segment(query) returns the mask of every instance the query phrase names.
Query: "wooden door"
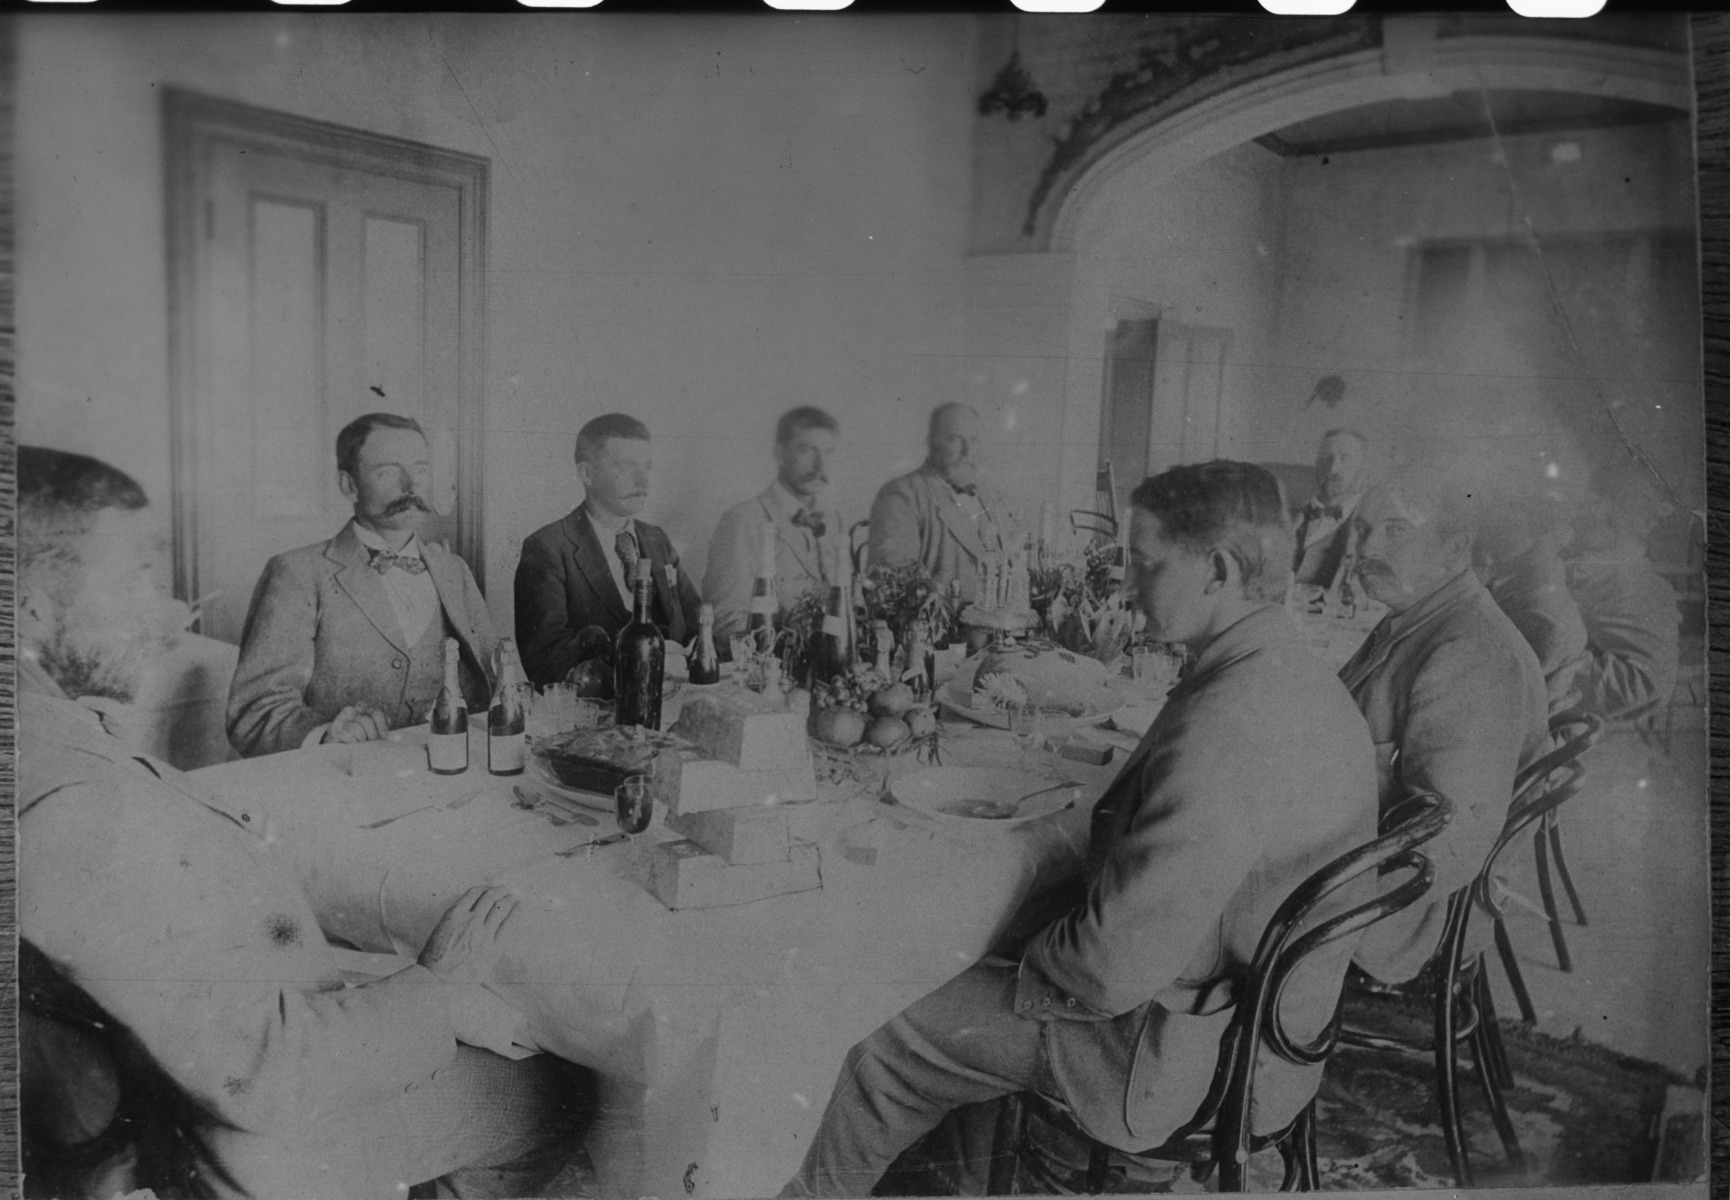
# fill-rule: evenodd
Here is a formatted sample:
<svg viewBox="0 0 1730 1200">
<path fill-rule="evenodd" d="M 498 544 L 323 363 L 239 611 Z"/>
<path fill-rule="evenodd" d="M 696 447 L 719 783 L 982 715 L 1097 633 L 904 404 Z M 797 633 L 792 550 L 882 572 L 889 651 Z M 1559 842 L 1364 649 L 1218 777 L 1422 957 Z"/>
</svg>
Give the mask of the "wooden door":
<svg viewBox="0 0 1730 1200">
<path fill-rule="evenodd" d="M 1145 476 L 1149 455 L 1149 442 L 1160 324 L 1157 318 L 1119 319 L 1109 339 L 1105 368 L 1105 390 L 1100 445 L 1100 469 L 1102 477 L 1106 467 L 1111 467 L 1117 491 L 1115 501 L 1117 513 L 1127 512 L 1128 496 Z"/>
<path fill-rule="evenodd" d="M 481 575 L 478 539 L 479 317 L 474 175 L 454 179 L 421 169 L 395 145 L 352 145 L 322 128 L 269 114 L 252 129 L 192 138 L 180 151 L 192 158 L 171 211 L 193 218 L 172 258 L 183 306 L 176 327 L 176 552 L 178 585 L 186 596 L 202 598 L 201 633 L 237 642 L 253 587 L 270 555 L 333 536 L 352 511 L 338 489 L 334 443 L 340 427 L 367 411 L 414 416 L 428 432 L 434 468 L 432 503 L 441 515 L 426 532 L 464 555 Z M 287 120 L 295 137 L 284 138 L 278 120 Z"/>
<path fill-rule="evenodd" d="M 1230 331 L 1216 328 L 1184 326 L 1165 321 L 1158 330 L 1158 357 L 1152 383 L 1146 473 L 1155 473 L 1183 463 L 1205 461 L 1218 455 L 1221 432 L 1225 357 L 1230 345 Z"/>
</svg>

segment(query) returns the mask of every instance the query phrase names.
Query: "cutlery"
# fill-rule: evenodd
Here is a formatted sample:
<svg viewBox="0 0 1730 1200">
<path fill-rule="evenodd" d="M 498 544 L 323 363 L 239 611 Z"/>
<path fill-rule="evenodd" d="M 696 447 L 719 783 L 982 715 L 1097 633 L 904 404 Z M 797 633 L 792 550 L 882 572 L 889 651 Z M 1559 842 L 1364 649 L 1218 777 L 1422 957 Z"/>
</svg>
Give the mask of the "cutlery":
<svg viewBox="0 0 1730 1200">
<path fill-rule="evenodd" d="M 580 851 L 589 851 L 625 840 L 630 835 L 623 833 L 618 833 L 584 843 L 558 852 L 554 856 L 563 858 L 572 857 Z"/>
<path fill-rule="evenodd" d="M 599 821 L 595 818 L 569 808 L 519 785 L 513 788 L 517 806 L 530 810 L 541 811 L 556 825 L 568 824 L 573 822 L 587 826 L 599 826 Z"/>
<path fill-rule="evenodd" d="M 1017 809 L 1029 799 L 1056 790 L 1079 787 L 1080 785 L 1077 781 L 1065 780 L 1034 791 L 1024 795 L 1015 801 L 1014 807 Z"/>
</svg>

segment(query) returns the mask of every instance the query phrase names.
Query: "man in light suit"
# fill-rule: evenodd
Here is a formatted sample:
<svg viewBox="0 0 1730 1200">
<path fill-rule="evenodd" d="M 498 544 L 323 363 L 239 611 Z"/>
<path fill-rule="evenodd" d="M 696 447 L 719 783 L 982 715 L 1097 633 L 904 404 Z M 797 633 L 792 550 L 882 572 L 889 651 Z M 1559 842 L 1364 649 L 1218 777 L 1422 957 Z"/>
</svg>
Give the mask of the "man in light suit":
<svg viewBox="0 0 1730 1200">
<path fill-rule="evenodd" d="M 573 1068 L 546 1057 L 514 1061 L 481 1045 L 512 1053 L 521 1016 L 483 987 L 517 900 L 503 889 L 473 889 L 447 912 L 410 968 L 373 982 L 347 988 L 306 894 L 272 846 L 271 832 L 243 795 L 212 795 L 174 768 L 137 753 L 109 731 L 113 704 L 126 702 L 188 612 L 162 596 L 149 577 L 152 515 L 135 481 L 95 459 L 25 446 L 20 452 L 21 768 L 18 791 L 20 935 L 103 1015 L 93 1031 L 66 1025 L 32 1044 L 31 1065 L 100 1111 L 106 1072 L 154 1082 L 156 1094 L 122 1097 L 152 1116 L 120 1131 L 118 1145 L 146 1141 L 130 1164 L 121 1154 L 87 1169 L 125 1192 L 151 1186 L 163 1195 L 189 1195 L 200 1181 L 217 1196 L 400 1200 L 405 1185 L 445 1176 L 443 1195 L 508 1197 L 539 1193 L 575 1151 Z M 26 1113 L 26 1128 L 51 1132 L 61 1113 Z M 178 1157 L 198 1178 L 152 1175 Z M 69 1142 L 100 1131 L 67 1128 Z"/>
<path fill-rule="evenodd" d="M 833 507 L 824 502 L 829 467 L 836 450 L 839 426 L 831 415 L 815 407 L 797 407 L 782 415 L 777 424 L 775 446 L 777 477 L 761 494 L 724 512 L 710 545 L 701 594 L 715 609 L 714 630 L 718 645 L 745 628 L 754 579 L 761 560 L 764 525 L 774 525 L 776 550 L 775 597 L 783 614 L 811 591 L 823 598 L 841 569 L 841 557 L 849 553 L 847 526 Z"/>
<path fill-rule="evenodd" d="M 1374 757 L 1362 720 L 1340 682 L 1310 655 L 1283 609 L 1292 542 L 1274 476 L 1249 464 L 1216 462 L 1176 468 L 1144 482 L 1133 494 L 1130 545 L 1133 592 L 1154 636 L 1188 646 L 1194 663 L 1093 813 L 1082 901 L 1033 935 L 1017 958 L 987 957 L 877 1030 L 850 1052 L 800 1172 L 782 1193 L 789 1196 L 865 1196 L 896 1156 L 954 1108 L 1029 1089 L 1062 1100 L 1094 1138 L 1125 1150 L 1156 1146 L 1193 1115 L 1208 1089 L 1236 987 L 1274 910 L 1315 870 L 1376 834 Z M 1330 1021 L 1353 945 L 1348 941 L 1307 963 L 1284 996 L 1289 1027 L 1309 1034 Z M 1266 1055 L 1258 1065 L 1256 1131 L 1278 1129 L 1300 1112 L 1319 1086 L 1320 1068 L 1297 1068 Z"/>
<path fill-rule="evenodd" d="M 1375 925 L 1366 934 L 1356 960 L 1368 973 L 1389 984 L 1414 979 L 1438 948 L 1449 895 L 1472 882 L 1504 826 L 1517 772 L 1548 750 L 1548 702 L 1544 679 L 1532 648 L 1471 571 L 1473 521 L 1467 485 L 1421 469 L 1370 489 L 1358 507 L 1358 576 L 1367 594 L 1390 611 L 1339 674 L 1363 713 L 1375 745 L 1381 807 L 1384 811 L 1417 791 L 1437 792 L 1453 803 L 1455 815 L 1448 829 L 1424 848 L 1437 869 L 1429 898 Z M 1483 935 L 1490 923 L 1477 921 L 1472 932 Z"/>
<path fill-rule="evenodd" d="M 928 432 L 928 458 L 919 468 L 882 486 L 871 510 L 868 566 L 898 566 L 918 562 L 941 588 L 958 579 L 963 601 L 972 602 L 977 588 L 977 565 L 985 556 L 1005 550 L 1003 523 L 1007 516 L 1000 496 L 978 483 L 977 451 L 981 424 L 977 412 L 964 404 L 950 402 L 932 411 Z"/>
<path fill-rule="evenodd" d="M 427 439 L 416 421 L 392 414 L 374 413 L 359 417 L 340 432 L 336 442 L 339 486 L 354 506 L 354 517 L 332 539 L 275 556 L 267 565 L 251 600 L 228 706 L 228 735 L 239 754 L 250 757 L 328 741 L 359 742 L 426 720 L 442 686 L 444 638 L 455 637 L 461 649 L 461 685 L 470 711 L 484 709 L 489 700 L 496 640 L 484 598 L 466 563 L 443 548 L 420 541 L 416 531 L 431 510 L 426 502 L 430 473 Z"/>
<path fill-rule="evenodd" d="M 1332 591 L 1338 588 L 1355 550 L 1352 517 L 1359 501 L 1367 446 L 1365 437 L 1353 430 L 1340 428 L 1326 432 L 1319 445 L 1315 465 L 1318 492 L 1310 501 L 1294 509 L 1295 543 L 1293 568 L 1295 582 Z"/>
<path fill-rule="evenodd" d="M 664 531 L 636 518 L 647 500 L 652 459 L 649 429 L 627 414 L 607 414 L 590 420 L 578 433 L 575 446 L 576 473 L 586 492 L 583 502 L 564 517 L 533 532 L 524 542 L 515 577 L 515 626 L 527 677 L 536 684 L 559 681 L 581 661 L 578 635 L 593 626 L 611 640 L 632 617 L 634 579 L 639 557 L 650 559 L 654 584 L 650 617 L 669 641 L 684 645 L 696 634 L 701 600 Z"/>
</svg>

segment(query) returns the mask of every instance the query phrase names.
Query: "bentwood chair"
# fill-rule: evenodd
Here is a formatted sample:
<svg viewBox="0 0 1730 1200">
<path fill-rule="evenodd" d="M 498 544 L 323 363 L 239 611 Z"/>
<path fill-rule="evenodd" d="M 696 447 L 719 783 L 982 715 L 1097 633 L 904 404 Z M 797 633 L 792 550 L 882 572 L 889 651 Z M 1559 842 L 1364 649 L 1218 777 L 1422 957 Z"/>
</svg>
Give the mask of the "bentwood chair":
<svg viewBox="0 0 1730 1200">
<path fill-rule="evenodd" d="M 1502 833 L 1479 880 L 1478 901 L 1492 919 L 1498 952 L 1525 1022 L 1536 1023 L 1536 1013 L 1517 962 L 1505 924 L 1506 900 L 1494 881 L 1493 868 L 1502 851 L 1518 836 L 1535 825 L 1533 843 L 1540 894 L 1561 971 L 1572 971 L 1550 869 L 1552 860 L 1578 924 L 1584 927 L 1588 921 L 1563 852 L 1558 810 L 1582 789 L 1585 773 L 1582 756 L 1602 736 L 1603 722 L 1594 714 L 1577 708 L 1554 715 L 1550 723 L 1552 750 L 1523 770 L 1515 781 L 1515 798 Z"/>
<path fill-rule="evenodd" d="M 1256 1136 L 1250 1125 L 1257 1049 L 1263 1044 L 1282 1060 L 1301 1067 L 1324 1063 L 1338 1040 L 1339 1015 L 1309 1041 L 1300 1041 L 1286 1028 L 1280 1000 L 1295 971 L 1313 954 L 1416 902 L 1430 889 L 1434 867 L 1416 848 L 1436 836 L 1452 818 L 1451 802 L 1431 793 L 1410 797 L 1383 820 L 1389 831 L 1323 867 L 1297 887 L 1274 914 L 1260 940 L 1222 1042 L 1210 1088 L 1194 1117 L 1157 1148 L 1131 1154 L 1094 1141 L 1060 1101 L 1031 1092 L 1005 1098 L 996 1127 L 987 1195 L 1008 1195 L 1026 1152 L 1029 1113 L 1089 1147 L 1084 1189 L 1090 1196 L 1104 1192 L 1113 1157 L 1192 1165 L 1206 1173 L 1218 1167 L 1220 1192 L 1242 1191 L 1251 1154 L 1277 1147 L 1284 1165 L 1281 1191 L 1318 1189 L 1314 1100 L 1285 1128 Z M 1410 871 L 1401 883 L 1303 930 L 1327 898 L 1354 879 Z"/>
<path fill-rule="evenodd" d="M 1069 515 L 1072 529 L 1076 534 L 1087 534 L 1100 541 L 1118 541 L 1120 527 L 1117 512 L 1117 495 L 1114 466 L 1108 462 L 1097 472 L 1095 508 L 1072 510 Z"/>
</svg>

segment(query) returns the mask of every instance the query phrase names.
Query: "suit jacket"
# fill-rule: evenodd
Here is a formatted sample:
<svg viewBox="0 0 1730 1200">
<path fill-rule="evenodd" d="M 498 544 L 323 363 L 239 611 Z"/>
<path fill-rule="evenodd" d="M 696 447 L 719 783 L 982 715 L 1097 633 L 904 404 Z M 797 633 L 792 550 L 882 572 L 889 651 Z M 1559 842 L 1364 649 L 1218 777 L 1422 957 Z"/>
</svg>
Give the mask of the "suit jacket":
<svg viewBox="0 0 1730 1200">
<path fill-rule="evenodd" d="M 1294 528 L 1294 549 L 1293 572 L 1297 582 L 1318 586 L 1331 590 L 1339 585 L 1344 571 L 1356 550 L 1356 533 L 1351 521 L 1358 501 L 1355 497 L 1349 507 L 1343 506 L 1343 515 L 1335 529 L 1319 540 L 1305 544 L 1306 522 L 1312 511 L 1311 505 L 1320 505 L 1319 498 L 1293 509 L 1291 514 Z"/>
<path fill-rule="evenodd" d="M 574 638 L 586 627 L 594 624 L 613 637 L 631 620 L 631 597 L 622 597 L 591 523 L 580 506 L 559 520 L 542 527 L 525 539 L 515 577 L 515 626 L 526 674 L 534 684 L 560 681 L 578 662 Z M 641 554 L 651 559 L 654 575 L 653 621 L 670 641 L 684 644 L 696 633 L 701 602 L 695 587 L 680 567 L 679 559 L 664 531 L 641 521 L 631 522 Z"/>
<path fill-rule="evenodd" d="M 351 521 L 332 539 L 272 557 L 255 590 L 244 628 L 239 660 L 229 698 L 227 722 L 229 738 L 239 753 L 248 757 L 298 748 L 310 731 L 350 704 L 372 705 L 385 712 L 394 729 L 426 719 L 403 693 L 410 669 L 409 652 L 389 598 Z M 421 550 L 445 617 L 461 648 L 465 697 L 472 710 L 485 705 L 490 694 L 496 639 L 483 595 L 464 561 L 440 547 L 422 542 Z"/>
<path fill-rule="evenodd" d="M 1454 818 L 1447 829 L 1423 848 L 1437 869 L 1429 898 L 1377 924 L 1366 933 L 1357 961 L 1374 976 L 1392 984 L 1414 978 L 1438 948 L 1449 894 L 1473 882 L 1505 824 L 1517 772 L 1548 750 L 1548 702 L 1543 676 L 1531 647 L 1468 568 L 1402 614 L 1388 614 L 1339 674 L 1362 710 L 1375 745 L 1382 810 L 1419 791 L 1437 792 L 1454 803 Z M 1472 925 L 1473 936 L 1485 934 L 1489 922 L 1478 920 Z"/>
<path fill-rule="evenodd" d="M 1652 566 L 1641 545 L 1626 542 L 1608 552 L 1584 557 L 1567 565 L 1567 582 L 1585 624 L 1589 660 L 1576 679 L 1584 703 L 1609 720 L 1624 720 L 1644 715 L 1667 703 L 1676 685 L 1679 663 L 1679 613 L 1673 588 Z"/>
<path fill-rule="evenodd" d="M 868 566 L 897 566 L 917 561 L 941 587 L 958 578 L 963 600 L 972 602 L 977 588 L 976 564 L 984 555 L 1004 550 L 1003 523 L 1008 517 L 1000 495 L 981 486 L 977 495 L 992 521 L 976 523 L 961 511 L 951 488 L 933 468 L 923 466 L 886 484 L 878 492 L 871 511 Z M 991 527 L 981 531 L 981 523 Z"/>
<path fill-rule="evenodd" d="M 458 1048 L 446 989 L 419 965 L 365 986 L 346 988 L 308 898 L 269 845 L 265 819 L 240 797 L 217 798 L 165 763 L 133 754 L 83 705 L 30 690 L 22 696 L 18 832 L 25 859 L 18 892 L 19 930 L 112 1015 L 127 1025 L 175 1081 L 238 1128 L 211 1137 L 218 1158 L 253 1197 L 317 1196 L 322 1200 L 377 1200 L 396 1195 L 409 1120 L 404 1092 L 452 1061 Z"/>
<path fill-rule="evenodd" d="M 795 497 L 777 482 L 754 498 L 725 510 L 710 545 L 701 594 L 715 609 L 715 634 L 719 644 L 744 629 L 752 587 L 761 559 L 762 526 L 768 521 L 775 525 L 777 575 L 774 581 L 779 608 L 784 613 L 812 590 L 826 598 L 829 582 L 836 578 L 841 556 L 849 552 L 847 527 L 833 508 L 819 507 L 825 526 L 824 538 L 816 539 L 808 528 L 792 523 L 799 506 Z"/>
<path fill-rule="evenodd" d="M 1495 566 L 1484 584 L 1497 605 L 1523 635 L 1535 653 L 1544 676 L 1552 714 L 1571 707 L 1576 697 L 1574 685 L 1576 675 L 1587 662 L 1587 633 L 1578 608 L 1568 590 L 1563 564 L 1552 545 L 1541 543 L 1524 554 Z"/>
<path fill-rule="evenodd" d="M 1340 681 L 1310 655 L 1282 608 L 1267 606 L 1238 621 L 1203 649 L 1094 811 L 1087 860 L 1087 901 L 1034 937 L 1022 956 L 1016 1010 L 1046 1023 L 1050 1059 L 1066 1100 L 1093 1136 L 1126 1150 L 1156 1145 L 1194 1114 L 1206 1092 L 1237 989 L 1272 913 L 1306 878 L 1338 856 L 1376 836 L 1376 783 L 1373 751 L 1362 719 Z M 1310 1035 L 1330 1021 L 1354 943 L 1349 939 L 1315 956 L 1293 979 L 1284 1001 L 1290 1029 Z M 1315 1093 L 1321 1068 L 1297 1068 L 1264 1052 L 1257 1067 L 1255 1128 L 1266 1131 L 1290 1120 Z M 1323 913 L 1330 915 L 1363 897 L 1345 887 Z"/>
</svg>

